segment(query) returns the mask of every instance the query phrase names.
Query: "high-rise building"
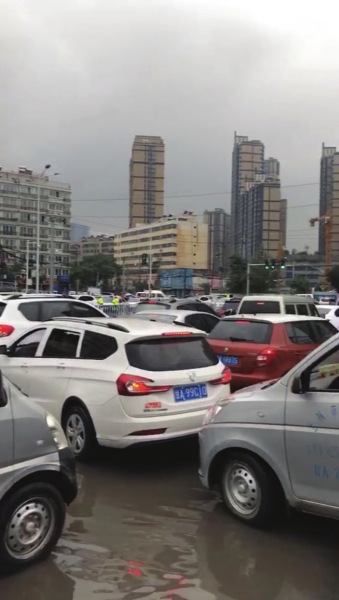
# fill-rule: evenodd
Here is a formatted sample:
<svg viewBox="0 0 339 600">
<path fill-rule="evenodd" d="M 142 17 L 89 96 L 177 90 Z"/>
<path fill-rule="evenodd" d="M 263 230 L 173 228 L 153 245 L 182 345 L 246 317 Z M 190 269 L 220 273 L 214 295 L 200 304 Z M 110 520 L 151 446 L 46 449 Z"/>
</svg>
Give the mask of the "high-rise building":
<svg viewBox="0 0 339 600">
<path fill-rule="evenodd" d="M 283 240 L 286 235 L 286 222 L 287 204 L 286 200 L 281 201 L 280 193 L 280 181 L 270 178 L 262 179 L 263 175 L 258 181 L 248 185 L 248 190 L 241 194 L 239 200 L 239 212 L 241 216 L 242 236 L 244 241 L 243 246 L 243 256 L 247 261 L 251 261 L 255 255 L 262 251 L 268 256 L 274 258 L 278 258 L 281 250 Z"/>
<path fill-rule="evenodd" d="M 130 181 L 129 204 L 129 227 L 132 228 L 140 224 L 149 224 L 163 216 L 164 208 L 164 158 L 165 146 L 162 138 L 157 136 L 136 136 L 134 140 L 130 162 Z"/>
<path fill-rule="evenodd" d="M 334 200 L 334 177 L 334 173 L 337 169 L 338 155 L 336 147 L 327 147 L 323 142 L 320 164 L 320 186 L 319 209 L 319 217 L 323 217 L 332 212 L 331 206 Z M 319 224 L 318 251 L 323 260 L 325 259 L 325 232 L 324 219 Z M 333 228 L 334 222 L 332 222 L 332 240 L 333 238 Z M 339 206 L 338 201 L 336 202 L 337 206 Z"/>
<path fill-rule="evenodd" d="M 69 275 L 70 252 L 71 186 L 57 181 L 51 181 L 47 175 L 42 177 L 26 167 L 21 167 L 16 171 L 7 171 L 0 168 L 0 244 L 4 251 L 8 251 L 14 258 L 25 266 L 27 257 L 35 270 L 37 257 L 37 233 L 38 213 L 40 213 L 40 233 L 39 237 L 40 253 L 40 280 L 48 279 L 50 275 L 51 253 L 54 248 L 54 276 L 59 277 Z M 41 200 L 38 208 L 38 199 Z"/>
<path fill-rule="evenodd" d="M 74 243 L 79 242 L 83 239 L 81 238 L 89 237 L 90 230 L 89 226 L 77 223 L 71 223 L 71 242 Z"/>
<path fill-rule="evenodd" d="M 264 167 L 264 145 L 261 141 L 255 140 L 250 141 L 247 136 L 238 136 L 235 131 L 234 140 L 234 144 L 232 156 L 232 180 L 231 203 L 231 252 L 243 255 L 244 240 L 242 236 L 241 225 L 241 214 L 239 204 L 239 199 L 241 194 L 246 191 L 248 185 L 255 181 L 256 174 L 262 174 Z"/>
<path fill-rule="evenodd" d="M 207 210 L 204 211 L 203 220 L 208 226 L 208 242 L 207 251 L 208 269 L 216 275 L 226 271 L 227 272 L 230 254 L 230 215 L 220 208 L 217 208 L 211 211 Z"/>
<path fill-rule="evenodd" d="M 269 157 L 268 159 L 264 159 L 263 172 L 265 175 L 274 179 L 279 179 L 280 177 L 280 165 L 279 161 L 275 158 Z"/>
<path fill-rule="evenodd" d="M 280 237 L 282 249 L 286 248 L 287 228 L 287 199 L 281 199 L 280 205 L 281 207 L 281 219 L 280 223 L 281 223 Z"/>
</svg>

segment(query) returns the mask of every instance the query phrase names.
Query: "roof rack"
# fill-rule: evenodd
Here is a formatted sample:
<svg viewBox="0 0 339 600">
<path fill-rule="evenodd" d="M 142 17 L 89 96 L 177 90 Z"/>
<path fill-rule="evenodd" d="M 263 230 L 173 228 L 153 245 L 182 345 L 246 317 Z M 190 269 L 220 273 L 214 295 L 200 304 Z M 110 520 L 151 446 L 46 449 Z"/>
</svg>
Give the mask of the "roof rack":
<svg viewBox="0 0 339 600">
<path fill-rule="evenodd" d="M 118 324 L 109 323 L 105 322 L 105 319 L 99 321 L 95 321 L 90 319 L 78 317 L 55 317 L 48 319 L 43 322 L 56 321 L 75 322 L 90 325 L 100 326 L 115 330 L 126 333 L 131 332 L 127 328 Z"/>
</svg>

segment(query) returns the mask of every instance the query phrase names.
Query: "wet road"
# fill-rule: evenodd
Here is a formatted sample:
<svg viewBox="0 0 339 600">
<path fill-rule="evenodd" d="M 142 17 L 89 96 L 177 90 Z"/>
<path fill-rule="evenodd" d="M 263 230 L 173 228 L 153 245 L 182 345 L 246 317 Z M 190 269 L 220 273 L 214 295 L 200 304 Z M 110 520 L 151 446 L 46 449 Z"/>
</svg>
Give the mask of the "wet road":
<svg viewBox="0 0 339 600">
<path fill-rule="evenodd" d="M 339 580 L 338 557 L 339 523 L 308 516 L 296 516 L 280 530 L 273 533 L 255 531 L 238 523 L 225 513 L 216 496 L 200 487 L 197 475 L 197 447 L 194 442 L 147 450 L 136 450 L 123 453 L 106 451 L 91 465 L 81 465 L 79 469 L 84 478 L 82 489 L 76 502 L 70 507 L 65 534 L 51 559 L 23 573 L 0 581 L 1 600 L 160 600 L 339 600 Z"/>
</svg>

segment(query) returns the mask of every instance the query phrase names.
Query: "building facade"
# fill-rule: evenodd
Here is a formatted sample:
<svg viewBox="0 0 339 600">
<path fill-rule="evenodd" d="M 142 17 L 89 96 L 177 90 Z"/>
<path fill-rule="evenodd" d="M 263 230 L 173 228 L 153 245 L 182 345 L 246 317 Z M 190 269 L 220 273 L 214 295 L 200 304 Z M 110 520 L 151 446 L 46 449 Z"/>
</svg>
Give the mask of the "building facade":
<svg viewBox="0 0 339 600">
<path fill-rule="evenodd" d="M 243 250 L 243 257 L 249 262 L 261 251 L 271 258 L 278 258 L 283 246 L 282 241 L 282 237 L 286 234 L 282 233 L 284 217 L 286 222 L 286 201 L 281 204 L 280 189 L 280 182 L 273 179 L 260 176 L 258 181 L 248 185 L 248 190 L 240 195 L 239 202 L 239 213 L 240 235 L 244 241 Z"/>
<path fill-rule="evenodd" d="M 241 194 L 246 191 L 248 182 L 254 181 L 257 174 L 262 174 L 264 169 L 264 144 L 260 141 L 256 140 L 250 141 L 247 136 L 238 136 L 235 131 L 232 158 L 232 179 L 231 202 L 231 253 L 236 253 L 243 256 L 244 250 L 244 241 L 241 234 L 241 213 L 239 201 Z"/>
<path fill-rule="evenodd" d="M 220 208 L 217 208 L 211 211 L 206 210 L 204 211 L 203 220 L 208 227 L 208 245 L 207 250 L 208 270 L 214 274 L 226 273 L 228 268 L 230 253 L 230 229 L 231 219 L 230 215 Z"/>
<path fill-rule="evenodd" d="M 40 277 L 49 279 L 50 274 L 51 252 L 51 240 L 53 234 L 54 242 L 54 273 L 56 277 L 65 277 L 69 274 L 70 252 L 71 186 L 57 181 L 52 181 L 46 176 L 42 177 L 26 167 L 21 167 L 16 171 L 7 171 L 0 168 L 0 245 L 15 262 L 22 262 L 24 269 L 28 257 L 32 268 L 33 277 L 36 269 L 37 251 L 37 233 L 38 213 L 40 213 Z M 40 205 L 38 209 L 38 200 Z"/>
<path fill-rule="evenodd" d="M 149 257 L 152 256 L 152 282 L 156 277 L 156 273 L 159 269 L 166 270 L 178 268 L 184 269 L 207 270 L 208 224 L 200 222 L 194 214 L 183 214 L 176 216 L 167 216 L 151 224 L 137 227 L 118 233 L 114 237 L 114 256 L 117 264 L 122 265 L 127 281 L 142 280 L 149 274 Z M 145 257 L 147 262 L 143 264 Z"/>
<path fill-rule="evenodd" d="M 79 243 L 71 243 L 70 247 L 71 255 L 71 263 L 78 263 L 85 259 L 99 254 L 113 257 L 114 245 L 114 236 L 99 235 L 97 236 L 91 236 L 82 238 Z"/>
<path fill-rule="evenodd" d="M 319 224 L 318 251 L 323 261 L 325 261 L 326 249 L 326 227 L 324 217 L 328 214 L 331 218 L 331 258 L 332 262 L 339 262 L 339 153 L 335 147 L 327 147 L 323 142 L 320 164 L 320 186 L 319 209 L 319 214 L 320 220 Z"/>
<path fill-rule="evenodd" d="M 164 212 L 164 188 L 165 146 L 162 138 L 157 136 L 136 136 L 134 140 L 130 162 L 129 177 L 129 227 L 132 228 L 140 224 L 148 224 L 153 222 L 162 217 Z"/>
<path fill-rule="evenodd" d="M 268 159 L 264 159 L 263 173 L 268 177 L 275 179 L 280 179 L 280 164 L 279 162 L 276 158 L 270 157 Z"/>
<path fill-rule="evenodd" d="M 71 242 L 76 243 L 76 242 L 80 242 L 83 238 L 89 237 L 90 233 L 90 229 L 89 226 L 77 223 L 71 223 Z"/>
</svg>

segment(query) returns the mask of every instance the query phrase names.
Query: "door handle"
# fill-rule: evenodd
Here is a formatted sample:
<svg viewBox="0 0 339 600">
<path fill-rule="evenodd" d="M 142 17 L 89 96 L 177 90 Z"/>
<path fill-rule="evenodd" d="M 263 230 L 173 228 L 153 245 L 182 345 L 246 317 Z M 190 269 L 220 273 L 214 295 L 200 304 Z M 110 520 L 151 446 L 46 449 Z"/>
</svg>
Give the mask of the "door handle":
<svg viewBox="0 0 339 600">
<path fill-rule="evenodd" d="M 56 367 L 59 369 L 64 369 L 65 367 L 65 363 L 61 363 Z"/>
</svg>

